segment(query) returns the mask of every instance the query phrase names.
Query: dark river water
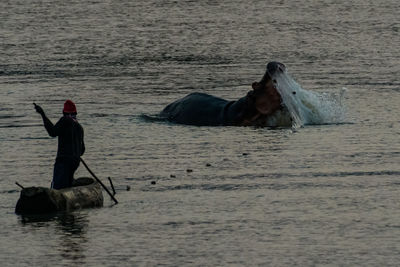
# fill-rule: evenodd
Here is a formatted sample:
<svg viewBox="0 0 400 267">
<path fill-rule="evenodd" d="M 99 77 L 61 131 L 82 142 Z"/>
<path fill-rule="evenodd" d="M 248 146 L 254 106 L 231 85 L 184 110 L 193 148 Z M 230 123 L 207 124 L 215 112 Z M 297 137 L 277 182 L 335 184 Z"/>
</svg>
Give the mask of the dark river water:
<svg viewBox="0 0 400 267">
<path fill-rule="evenodd" d="M 247 1 L 231 0 L 217 1 L 127 1 L 1 0 L 0 8 L 0 266 L 11 266 L 241 266 L 397 266 L 400 261 L 400 81 L 399 0 Z M 317 105 L 316 109 L 329 117 L 332 111 L 341 113 L 335 120 L 321 120 L 292 127 L 265 128 L 245 127 L 196 127 L 144 120 L 142 114 L 157 114 L 167 104 L 192 92 L 204 92 L 231 100 L 243 97 L 262 76 L 268 61 L 279 61 L 285 64 L 292 78 L 301 86 L 303 101 L 315 102 L 314 96 L 342 95 L 339 106 Z M 54 123 L 60 118 L 63 102 L 70 98 L 77 104 L 78 118 L 85 130 L 86 152 L 83 159 L 104 182 L 111 176 L 116 187 L 119 204 L 115 206 L 106 194 L 104 207 L 31 220 L 15 215 L 14 209 L 20 193 L 15 181 L 25 186 L 50 186 L 58 141 L 48 136 L 32 103 L 40 104 Z M 75 176 L 91 176 L 82 165 Z"/>
</svg>

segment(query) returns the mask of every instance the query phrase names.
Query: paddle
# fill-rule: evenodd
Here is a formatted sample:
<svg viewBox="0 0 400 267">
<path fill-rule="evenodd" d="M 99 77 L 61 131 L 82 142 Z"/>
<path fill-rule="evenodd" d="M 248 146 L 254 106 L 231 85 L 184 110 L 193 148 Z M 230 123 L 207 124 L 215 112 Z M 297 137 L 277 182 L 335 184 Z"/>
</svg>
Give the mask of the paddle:
<svg viewBox="0 0 400 267">
<path fill-rule="evenodd" d="M 96 177 L 96 176 L 89 168 L 85 162 L 81 157 L 80 160 L 89 172 L 96 180 L 96 181 L 100 183 L 100 184 L 110 196 L 115 203 L 116 204 L 118 204 L 118 201 L 116 199 L 107 188 L 100 180 L 100 179 Z"/>
</svg>

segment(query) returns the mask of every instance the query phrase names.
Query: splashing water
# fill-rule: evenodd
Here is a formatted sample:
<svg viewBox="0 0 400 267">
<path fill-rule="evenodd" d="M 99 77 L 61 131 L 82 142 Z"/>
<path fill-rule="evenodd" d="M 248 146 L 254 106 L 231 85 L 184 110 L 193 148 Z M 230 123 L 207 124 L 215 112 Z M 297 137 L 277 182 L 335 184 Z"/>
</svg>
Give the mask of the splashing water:
<svg viewBox="0 0 400 267">
<path fill-rule="evenodd" d="M 346 112 L 343 100 L 346 88 L 342 88 L 338 93 L 318 93 L 305 90 L 286 72 L 278 73 L 273 77 L 277 90 L 281 95 L 283 104 L 286 108 L 286 111 L 281 111 L 274 115 L 272 119 L 277 126 L 286 126 L 280 124 L 287 124 L 288 118 L 291 122 L 291 127 L 296 128 L 306 125 L 327 124 L 344 123 Z"/>
</svg>

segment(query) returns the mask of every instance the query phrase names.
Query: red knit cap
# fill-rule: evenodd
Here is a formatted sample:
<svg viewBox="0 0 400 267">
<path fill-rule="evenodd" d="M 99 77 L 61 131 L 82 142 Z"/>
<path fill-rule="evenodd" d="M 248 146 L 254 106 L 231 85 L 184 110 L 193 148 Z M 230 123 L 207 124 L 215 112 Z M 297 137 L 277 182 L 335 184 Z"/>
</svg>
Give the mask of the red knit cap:
<svg viewBox="0 0 400 267">
<path fill-rule="evenodd" d="M 64 107 L 63 112 L 66 113 L 77 113 L 76 107 L 74 103 L 70 100 L 66 100 L 64 104 Z"/>
</svg>

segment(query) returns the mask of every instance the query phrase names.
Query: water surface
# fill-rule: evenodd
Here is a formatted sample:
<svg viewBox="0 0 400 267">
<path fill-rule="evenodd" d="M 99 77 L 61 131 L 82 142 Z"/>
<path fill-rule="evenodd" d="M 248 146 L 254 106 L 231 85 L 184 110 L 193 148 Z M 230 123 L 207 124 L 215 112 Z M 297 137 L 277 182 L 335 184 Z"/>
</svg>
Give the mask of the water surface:
<svg viewBox="0 0 400 267">
<path fill-rule="evenodd" d="M 400 261 L 399 184 L 400 85 L 398 1 L 390 1 L 206 1 L 41 1 L 3 1 L 0 5 L 0 194 L 0 252 L 1 266 L 33 266 L 82 264 L 88 266 L 104 266 L 166 265 L 170 266 L 265 265 L 285 266 L 296 265 L 392 266 Z M 253 82 L 262 78 L 267 61 L 283 61 L 294 80 L 304 89 L 319 94 L 335 94 L 347 87 L 343 100 L 347 114 L 340 123 L 306 125 L 297 128 L 197 127 L 144 121 L 140 114 L 155 114 L 170 102 L 192 92 L 204 92 L 228 99 L 236 99 L 245 95 Z M 40 104 L 54 123 L 60 117 L 63 103 L 69 97 L 77 103 L 79 121 L 84 126 L 87 151 L 83 159 L 104 182 L 108 176 L 113 178 L 120 204 L 116 205 L 105 195 L 105 208 L 79 211 L 50 218 L 25 219 L 15 215 L 14 208 L 19 195 L 15 180 L 25 186 L 50 186 L 57 141 L 47 136 L 39 115 L 34 112 L 32 102 Z M 89 176 L 82 165 L 76 176 Z"/>
</svg>

